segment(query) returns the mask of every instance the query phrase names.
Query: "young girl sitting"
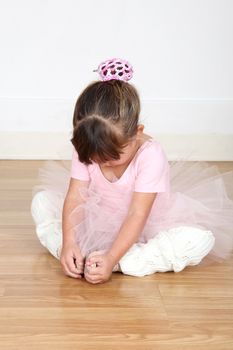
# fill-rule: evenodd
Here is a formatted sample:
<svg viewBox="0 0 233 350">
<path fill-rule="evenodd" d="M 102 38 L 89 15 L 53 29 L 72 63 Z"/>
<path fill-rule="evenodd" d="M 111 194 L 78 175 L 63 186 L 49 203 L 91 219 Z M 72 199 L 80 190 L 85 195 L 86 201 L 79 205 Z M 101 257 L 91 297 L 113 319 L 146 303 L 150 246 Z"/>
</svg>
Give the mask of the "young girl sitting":
<svg viewBox="0 0 233 350">
<path fill-rule="evenodd" d="M 177 163 L 170 167 L 163 149 L 160 143 L 144 132 L 144 126 L 139 122 L 140 102 L 138 93 L 134 86 L 127 82 L 132 77 L 133 69 L 129 62 L 119 59 L 112 59 L 101 63 L 98 68 L 101 79 L 87 86 L 76 102 L 73 119 L 73 135 L 71 140 L 73 148 L 71 171 L 54 162 L 47 162 L 44 168 L 40 170 L 42 185 L 35 187 L 31 208 L 32 215 L 36 225 L 36 232 L 42 244 L 60 261 L 64 273 L 70 277 L 79 278 L 84 274 L 86 280 L 91 283 L 103 283 L 110 279 L 113 271 L 120 271 L 125 274 L 136 276 L 144 276 L 158 272 L 173 271 L 178 272 L 189 266 L 213 260 L 221 261 L 229 257 L 233 246 L 233 201 L 227 196 L 227 184 L 232 178 L 233 172 L 220 174 L 216 167 L 212 167 L 205 163 L 195 163 L 188 166 L 183 162 Z"/>
</svg>

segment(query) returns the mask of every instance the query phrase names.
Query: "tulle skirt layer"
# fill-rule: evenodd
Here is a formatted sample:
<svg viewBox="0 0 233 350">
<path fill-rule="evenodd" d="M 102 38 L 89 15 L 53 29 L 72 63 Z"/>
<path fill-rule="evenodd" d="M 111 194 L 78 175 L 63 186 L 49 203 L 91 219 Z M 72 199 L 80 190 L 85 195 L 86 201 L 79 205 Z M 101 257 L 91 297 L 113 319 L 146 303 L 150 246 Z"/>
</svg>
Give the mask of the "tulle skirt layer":
<svg viewBox="0 0 233 350">
<path fill-rule="evenodd" d="M 170 163 L 171 187 L 170 193 L 159 193 L 143 230 L 139 238 L 139 242 L 146 242 L 160 231 L 183 225 L 187 225 L 211 230 L 215 237 L 215 245 L 208 257 L 208 261 L 221 261 L 230 257 L 233 249 L 233 171 L 220 173 L 217 167 L 204 162 L 188 162 L 181 161 Z M 130 202 L 130 190 L 119 193 L 98 193 L 90 187 L 79 189 L 82 201 L 72 212 L 69 218 L 83 255 L 86 256 L 93 251 L 107 249 L 111 246 L 117 235 L 127 213 L 128 206 Z M 61 218 L 64 199 L 68 189 L 70 177 L 70 169 L 56 161 L 45 161 L 44 165 L 40 168 L 38 176 L 39 184 L 33 187 L 32 195 L 41 190 L 50 191 L 54 194 L 53 198 L 52 209 L 56 216 Z"/>
</svg>

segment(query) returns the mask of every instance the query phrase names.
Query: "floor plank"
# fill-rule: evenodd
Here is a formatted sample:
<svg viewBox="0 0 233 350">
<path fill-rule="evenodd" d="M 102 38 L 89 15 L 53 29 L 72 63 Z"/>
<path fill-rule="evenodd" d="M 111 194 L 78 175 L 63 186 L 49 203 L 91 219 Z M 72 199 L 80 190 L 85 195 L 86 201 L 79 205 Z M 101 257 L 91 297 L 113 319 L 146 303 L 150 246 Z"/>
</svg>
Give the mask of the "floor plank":
<svg viewBox="0 0 233 350">
<path fill-rule="evenodd" d="M 36 349 L 40 350 L 93 349 L 109 350 L 120 349 L 193 350 L 197 348 L 205 350 L 233 350 L 233 257 L 226 262 L 203 266 L 189 267 L 179 273 L 159 273 L 141 278 L 137 278 L 115 273 L 108 283 L 101 285 L 90 285 L 84 280 L 78 281 L 65 276 L 61 270 L 59 262 L 50 255 L 40 244 L 36 238 L 34 224 L 30 214 L 31 189 L 36 182 L 39 167 L 43 165 L 44 161 L 28 161 L 0 160 L 0 339 L 0 349 Z M 233 170 L 233 162 L 210 162 L 223 171 Z"/>
</svg>

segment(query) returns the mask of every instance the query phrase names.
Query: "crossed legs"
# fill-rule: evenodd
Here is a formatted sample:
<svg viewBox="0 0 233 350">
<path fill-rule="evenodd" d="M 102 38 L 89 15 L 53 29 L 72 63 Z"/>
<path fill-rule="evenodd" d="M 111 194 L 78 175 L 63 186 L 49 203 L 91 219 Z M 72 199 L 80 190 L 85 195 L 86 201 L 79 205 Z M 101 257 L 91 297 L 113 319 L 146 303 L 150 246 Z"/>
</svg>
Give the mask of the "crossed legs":
<svg viewBox="0 0 233 350">
<path fill-rule="evenodd" d="M 172 271 L 177 272 L 181 271 L 187 266 L 194 265 L 198 265 L 206 255 L 210 252 L 214 245 L 215 239 L 211 231 L 197 228 L 190 226 L 180 226 L 171 229 L 162 231 L 146 243 L 135 243 L 121 259 L 118 266 L 115 267 L 113 271 L 120 271 L 124 274 L 135 276 L 143 276 L 152 274 L 158 272 Z M 36 225 L 36 233 L 42 245 L 48 249 L 55 258 L 59 259 L 62 245 L 62 239 L 61 216 L 57 214 L 56 202 L 61 204 L 62 198 L 58 197 L 54 202 L 54 193 L 47 191 L 40 191 L 33 197 L 31 205 L 31 213 Z M 98 252 L 92 252 L 92 256 Z"/>
</svg>

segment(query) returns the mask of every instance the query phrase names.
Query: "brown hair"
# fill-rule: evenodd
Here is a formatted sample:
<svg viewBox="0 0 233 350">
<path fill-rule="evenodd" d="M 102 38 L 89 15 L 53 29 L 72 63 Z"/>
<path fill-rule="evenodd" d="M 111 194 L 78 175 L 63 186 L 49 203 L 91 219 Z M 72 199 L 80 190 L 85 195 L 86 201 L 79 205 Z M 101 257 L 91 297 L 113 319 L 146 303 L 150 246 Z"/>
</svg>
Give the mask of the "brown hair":
<svg viewBox="0 0 233 350">
<path fill-rule="evenodd" d="M 91 164 L 93 159 L 97 158 L 102 162 L 112 159 L 119 159 L 122 149 L 137 132 L 137 128 L 140 110 L 140 101 L 138 93 L 134 86 L 126 82 L 118 80 L 111 80 L 107 81 L 99 81 L 89 84 L 79 96 L 75 106 L 73 118 L 73 136 L 71 141 L 78 153 L 80 161 L 87 164 Z"/>
</svg>

